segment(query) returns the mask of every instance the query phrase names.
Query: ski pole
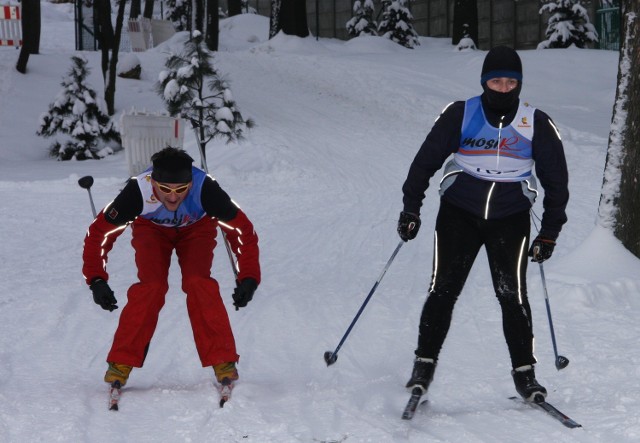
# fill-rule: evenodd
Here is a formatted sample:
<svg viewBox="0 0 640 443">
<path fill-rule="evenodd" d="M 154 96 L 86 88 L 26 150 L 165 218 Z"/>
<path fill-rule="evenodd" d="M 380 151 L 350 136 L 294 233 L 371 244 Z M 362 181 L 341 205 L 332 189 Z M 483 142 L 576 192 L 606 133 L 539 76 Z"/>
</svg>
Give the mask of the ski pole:
<svg viewBox="0 0 640 443">
<path fill-rule="evenodd" d="M 324 359 L 328 367 L 337 361 L 338 352 L 344 343 L 361 314 L 374 293 L 389 267 L 395 258 L 401 247 L 404 243 L 404 241 L 400 241 L 385 266 L 382 272 L 370 291 L 361 307 L 352 321 L 346 332 L 333 352 L 327 350 L 324 354 Z"/>
<path fill-rule="evenodd" d="M 201 164 L 202 168 L 207 174 L 209 173 L 207 164 L 206 163 L 206 154 L 203 146 L 201 142 L 200 135 L 198 131 L 198 124 L 194 119 L 190 119 L 194 133 L 201 157 Z M 236 282 L 238 279 L 238 268 L 233 256 L 232 250 L 224 230 L 220 229 L 228 256 L 230 261 L 231 266 Z"/>
<path fill-rule="evenodd" d="M 90 176 L 85 176 L 80 178 L 78 181 L 79 186 L 87 190 L 89 195 L 92 211 L 94 218 L 95 219 L 97 215 L 90 188 L 93 185 L 94 181 L 93 177 L 89 175 Z"/>
<path fill-rule="evenodd" d="M 208 173 L 208 168 L 206 162 L 206 153 L 204 147 L 201 142 L 200 134 L 198 130 L 199 126 L 198 122 L 194 119 L 190 117 L 190 120 L 198 146 L 201 158 L 201 164 L 202 168 Z"/>
<path fill-rule="evenodd" d="M 555 365 L 558 371 L 564 368 L 569 364 L 569 359 L 563 356 L 559 355 L 558 356 L 555 334 L 552 320 L 551 311 L 544 270 L 542 262 L 539 262 L 539 266 L 543 288 L 548 319 L 554 352 L 555 358 Z M 530 214 L 532 222 L 539 234 L 539 230 L 535 219 L 541 220 L 533 210 L 531 210 Z M 536 256 L 539 252 L 539 247 L 537 245 L 533 255 Z"/>
<path fill-rule="evenodd" d="M 555 335 L 554 330 L 552 319 L 549 299 L 543 265 L 542 263 L 539 263 L 539 266 L 544 293 L 545 300 L 547 313 L 550 329 L 553 347 L 555 358 L 555 365 L 558 371 L 564 368 L 569 364 L 569 359 L 563 356 L 558 354 Z"/>
</svg>

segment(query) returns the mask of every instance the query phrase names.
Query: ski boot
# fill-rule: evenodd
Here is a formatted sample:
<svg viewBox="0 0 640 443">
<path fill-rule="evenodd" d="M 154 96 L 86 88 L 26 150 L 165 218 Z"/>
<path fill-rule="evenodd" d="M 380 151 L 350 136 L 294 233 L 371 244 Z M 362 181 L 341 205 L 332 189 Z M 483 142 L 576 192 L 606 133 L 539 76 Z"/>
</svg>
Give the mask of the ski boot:
<svg viewBox="0 0 640 443">
<path fill-rule="evenodd" d="M 515 383 L 516 391 L 522 396 L 525 401 L 538 403 L 544 401 L 547 395 L 547 391 L 543 386 L 539 384 L 535 377 L 534 369 L 532 365 L 527 365 L 516 368 L 511 372 Z"/>
<path fill-rule="evenodd" d="M 112 385 L 116 380 L 120 383 L 120 387 L 124 387 L 132 370 L 132 366 L 112 362 L 108 362 L 108 368 L 106 372 L 104 377 L 104 381 Z"/>
<path fill-rule="evenodd" d="M 429 386 L 432 381 L 436 365 L 435 360 L 430 358 L 426 358 L 416 357 L 414 361 L 414 365 L 411 377 L 405 386 L 411 391 L 418 386 L 421 389 L 423 394 L 426 392 Z"/>
</svg>

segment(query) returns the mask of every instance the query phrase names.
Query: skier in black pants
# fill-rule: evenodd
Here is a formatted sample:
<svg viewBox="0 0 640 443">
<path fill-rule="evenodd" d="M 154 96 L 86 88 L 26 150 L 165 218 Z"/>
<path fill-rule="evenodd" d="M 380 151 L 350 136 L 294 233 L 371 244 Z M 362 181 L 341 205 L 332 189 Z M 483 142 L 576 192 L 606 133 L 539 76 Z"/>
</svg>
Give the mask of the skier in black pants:
<svg viewBox="0 0 640 443">
<path fill-rule="evenodd" d="M 542 262 L 551 256 L 558 236 L 567 219 L 565 211 L 568 199 L 568 173 L 562 143 L 556 127 L 548 115 L 519 99 L 522 83 L 522 63 L 514 49 L 502 46 L 491 49 L 485 58 L 481 75 L 482 95 L 450 104 L 438 118 L 412 163 L 403 188 L 403 207 L 398 224 L 398 233 L 403 241 L 414 239 L 420 226 L 420 209 L 430 179 L 453 153 L 452 159 L 446 164 L 440 186 L 441 204 L 436 220 L 433 271 L 428 297 L 424 305 L 420 321 L 418 343 L 412 376 L 406 386 L 410 389 L 420 387 L 425 393 L 433 377 L 439 354 L 450 325 L 453 308 L 480 248 L 485 245 L 495 291 L 502 313 L 504 335 L 508 346 L 516 390 L 525 400 L 532 401 L 538 395 L 546 396 L 546 389 L 535 379 L 531 310 L 528 302 L 526 288 L 527 254 L 533 262 Z M 537 194 L 533 169 L 545 192 L 541 229 L 529 247 L 530 220 L 529 212 Z"/>
</svg>

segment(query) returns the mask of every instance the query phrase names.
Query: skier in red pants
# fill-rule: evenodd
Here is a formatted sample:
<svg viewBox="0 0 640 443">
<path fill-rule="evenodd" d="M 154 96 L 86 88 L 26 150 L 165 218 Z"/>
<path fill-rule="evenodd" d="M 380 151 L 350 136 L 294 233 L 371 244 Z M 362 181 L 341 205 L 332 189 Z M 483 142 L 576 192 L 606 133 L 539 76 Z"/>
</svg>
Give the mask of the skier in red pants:
<svg viewBox="0 0 640 443">
<path fill-rule="evenodd" d="M 236 309 L 246 306 L 252 299 L 260 280 L 258 239 L 252 224 L 241 209 L 235 205 L 214 179 L 201 170 L 192 166 L 193 159 L 183 150 L 169 147 L 151 156 L 153 166 L 139 176 L 131 178 L 119 195 L 100 212 L 89 228 L 84 242 L 83 261 L 83 275 L 93 294 L 94 301 L 104 309 L 111 311 L 118 308 L 116 299 L 107 282 L 109 277 L 106 270 L 107 256 L 117 238 L 130 223 L 132 227 L 132 240 L 139 281 L 130 287 L 127 294 L 127 303 L 122 311 L 111 349 L 107 357 L 108 367 L 104 379 L 107 383 L 125 385 L 133 367 L 142 367 L 168 290 L 168 276 L 172 253 L 175 249 L 182 275 L 182 288 L 186 295 L 187 309 L 193 332 L 196 347 L 203 367 L 212 366 L 217 380 L 222 385 L 228 386 L 238 379 L 236 364 L 239 358 L 229 320 L 216 280 L 210 277 L 218 225 L 223 230 L 238 262 L 237 286 L 232 296 Z"/>
</svg>

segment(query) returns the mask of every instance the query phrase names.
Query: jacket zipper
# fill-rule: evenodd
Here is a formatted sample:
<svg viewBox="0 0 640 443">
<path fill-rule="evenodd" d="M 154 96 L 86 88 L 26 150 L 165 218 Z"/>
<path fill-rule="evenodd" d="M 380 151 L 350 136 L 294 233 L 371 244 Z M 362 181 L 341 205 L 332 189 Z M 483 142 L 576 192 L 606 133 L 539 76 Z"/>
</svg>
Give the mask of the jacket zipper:
<svg viewBox="0 0 640 443">
<path fill-rule="evenodd" d="M 499 170 L 500 162 L 501 135 L 501 133 L 503 126 L 503 120 L 505 116 L 503 115 L 500 119 L 498 137 L 497 143 L 496 166 L 496 170 Z M 496 184 L 496 182 L 492 182 L 492 184 L 487 195 L 484 217 L 485 221 L 489 216 L 489 211 L 491 199 L 492 194 Z"/>
<path fill-rule="evenodd" d="M 501 139 L 501 132 L 503 128 L 503 120 L 505 116 L 503 114 L 500 119 L 499 128 L 498 126 L 499 131 L 498 133 L 497 148 L 496 169 L 499 170 L 500 159 Z"/>
</svg>

